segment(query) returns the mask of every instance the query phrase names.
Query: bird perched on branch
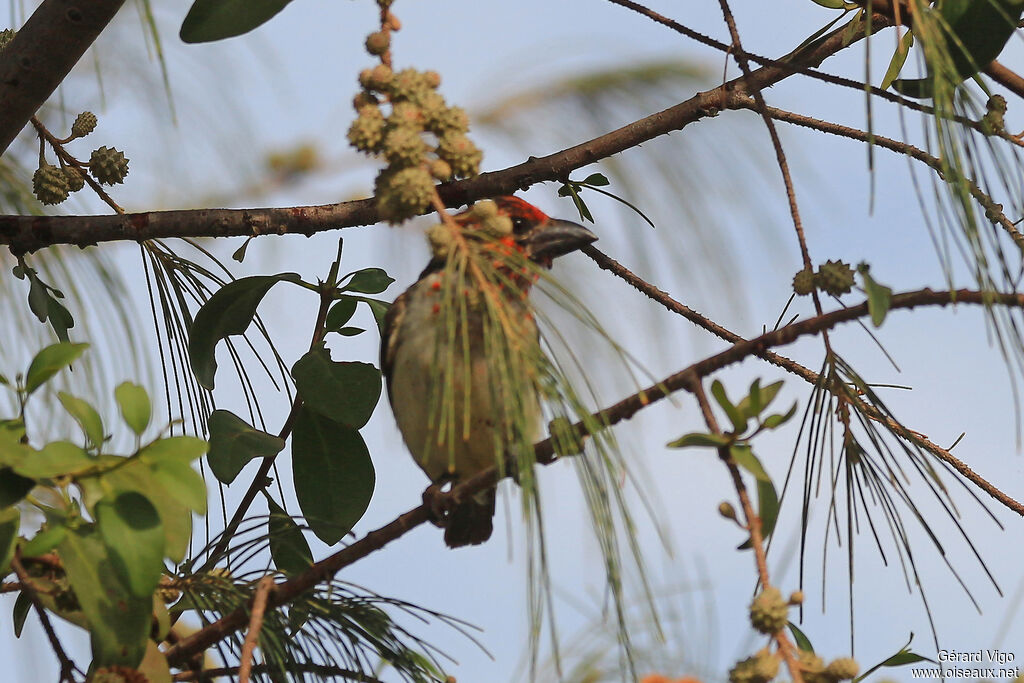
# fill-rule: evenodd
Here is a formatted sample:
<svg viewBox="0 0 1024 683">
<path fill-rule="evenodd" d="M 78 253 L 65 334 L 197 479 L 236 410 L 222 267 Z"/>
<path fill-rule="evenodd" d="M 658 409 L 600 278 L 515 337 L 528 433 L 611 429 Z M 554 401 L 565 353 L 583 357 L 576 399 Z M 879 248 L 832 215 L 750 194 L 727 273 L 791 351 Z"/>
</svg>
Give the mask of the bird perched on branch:
<svg viewBox="0 0 1024 683">
<path fill-rule="evenodd" d="M 468 478 L 494 465 L 502 466 L 506 456 L 524 455 L 537 436 L 541 418 L 540 399 L 547 365 L 528 298 L 532 285 L 557 257 L 579 249 L 597 239 L 593 233 L 576 223 L 551 218 L 535 207 L 516 197 L 504 197 L 478 203 L 430 230 L 432 259 L 415 284 L 397 298 L 385 317 L 382 350 L 382 366 L 394 415 L 408 449 L 433 483 L 430 491 L 437 492 L 444 483 Z M 480 544 L 490 538 L 495 504 L 493 488 L 465 500 L 450 500 L 433 510 L 445 529 L 445 543 L 450 547 Z"/>
</svg>

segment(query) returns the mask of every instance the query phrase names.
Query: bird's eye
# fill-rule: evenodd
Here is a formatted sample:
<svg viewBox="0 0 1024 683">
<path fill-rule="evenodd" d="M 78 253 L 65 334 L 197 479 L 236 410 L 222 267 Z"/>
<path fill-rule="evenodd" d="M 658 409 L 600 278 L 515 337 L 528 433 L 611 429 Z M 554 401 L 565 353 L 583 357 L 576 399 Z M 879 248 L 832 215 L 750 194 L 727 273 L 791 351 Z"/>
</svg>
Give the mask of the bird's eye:
<svg viewBox="0 0 1024 683">
<path fill-rule="evenodd" d="M 528 222 L 523 216 L 515 216 L 511 217 L 514 234 L 524 234 L 530 227 Z"/>
</svg>

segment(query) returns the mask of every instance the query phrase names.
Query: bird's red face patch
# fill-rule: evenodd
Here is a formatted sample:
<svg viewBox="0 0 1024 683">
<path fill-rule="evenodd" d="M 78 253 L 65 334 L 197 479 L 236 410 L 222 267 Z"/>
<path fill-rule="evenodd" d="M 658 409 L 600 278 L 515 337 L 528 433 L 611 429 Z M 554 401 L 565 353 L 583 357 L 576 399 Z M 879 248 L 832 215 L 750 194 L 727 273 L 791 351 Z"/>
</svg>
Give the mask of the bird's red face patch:
<svg viewBox="0 0 1024 683">
<path fill-rule="evenodd" d="M 549 217 L 536 207 L 517 197 L 511 196 L 502 196 L 494 199 L 501 213 L 510 216 L 519 216 L 524 218 L 532 224 L 539 224 L 548 221 Z"/>
</svg>

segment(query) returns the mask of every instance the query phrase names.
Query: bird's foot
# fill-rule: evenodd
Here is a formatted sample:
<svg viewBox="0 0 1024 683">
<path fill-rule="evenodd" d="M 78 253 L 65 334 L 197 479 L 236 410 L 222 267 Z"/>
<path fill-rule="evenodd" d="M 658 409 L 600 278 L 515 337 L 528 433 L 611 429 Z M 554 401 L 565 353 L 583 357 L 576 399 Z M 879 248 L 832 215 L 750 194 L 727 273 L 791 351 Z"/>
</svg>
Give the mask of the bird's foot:
<svg viewBox="0 0 1024 683">
<path fill-rule="evenodd" d="M 459 502 L 453 490 L 443 490 L 451 482 L 441 481 L 430 485 L 425 490 L 422 497 L 423 502 L 429 509 L 431 516 L 431 523 L 441 528 L 446 527 L 452 511 L 457 506 Z"/>
</svg>

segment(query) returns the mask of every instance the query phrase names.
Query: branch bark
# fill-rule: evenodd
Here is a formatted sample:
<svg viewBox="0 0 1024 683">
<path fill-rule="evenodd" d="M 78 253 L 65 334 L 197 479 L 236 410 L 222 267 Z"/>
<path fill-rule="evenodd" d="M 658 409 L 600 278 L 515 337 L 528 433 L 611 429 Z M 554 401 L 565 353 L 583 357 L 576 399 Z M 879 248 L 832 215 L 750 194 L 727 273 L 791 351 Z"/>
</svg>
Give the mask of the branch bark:
<svg viewBox="0 0 1024 683">
<path fill-rule="evenodd" d="M 739 342 L 725 350 L 696 363 L 596 413 L 593 417 L 599 423 L 609 427 L 630 418 L 642 409 L 681 389 L 685 389 L 709 374 L 754 355 L 761 356 L 770 348 L 791 343 L 804 336 L 820 333 L 837 325 L 867 316 L 869 307 L 863 303 L 797 322 L 747 341 Z M 339 551 L 315 563 L 308 569 L 275 586 L 267 597 L 267 608 L 272 609 L 290 602 L 353 563 L 388 544 L 430 519 L 430 508 L 425 503 L 408 511 L 389 523 Z M 894 295 L 891 300 L 890 311 L 926 306 L 946 306 L 951 304 L 994 305 L 1024 307 L 1024 294 L 995 294 L 963 289 L 952 291 L 926 289 Z M 165 654 L 171 666 L 181 666 L 193 656 L 207 649 L 247 625 L 252 602 L 251 598 L 249 603 L 227 614 L 169 648 Z M 497 484 L 498 468 L 492 467 L 461 483 L 453 489 L 452 495 L 465 499 Z M 556 459 L 551 439 L 546 439 L 535 444 L 535 460 L 541 464 L 549 464 Z M 589 432 L 581 420 L 573 426 L 582 437 Z"/>
<path fill-rule="evenodd" d="M 71 244 L 83 247 L 111 241 L 190 237 L 220 237 L 296 233 L 308 236 L 322 231 L 377 223 L 380 219 L 371 199 L 334 204 L 286 208 L 228 209 L 200 209 L 97 216 L 0 216 L 0 244 L 8 244 L 13 254 L 23 254 L 58 244 Z M 860 32 L 848 43 L 841 30 L 835 30 L 785 61 L 753 70 L 748 78 L 739 77 L 711 90 L 699 93 L 681 103 L 576 146 L 501 170 L 482 174 L 475 178 L 439 186 L 437 190 L 447 206 L 455 207 L 483 198 L 510 194 L 538 183 L 566 179 L 572 171 L 674 131 L 724 110 L 730 94 L 747 94 L 753 90 L 767 88 L 808 67 L 815 66 L 863 36 Z M 875 29 L 885 20 L 878 16 Z"/>
<path fill-rule="evenodd" d="M 67 76 L 70 71 L 113 18 L 125 0 L 92 0 L 88 2 L 73 0 L 44 0 L 5 49 L 0 50 L 0 113 L 0 156 L 6 150 L 17 135 Z"/>
</svg>

